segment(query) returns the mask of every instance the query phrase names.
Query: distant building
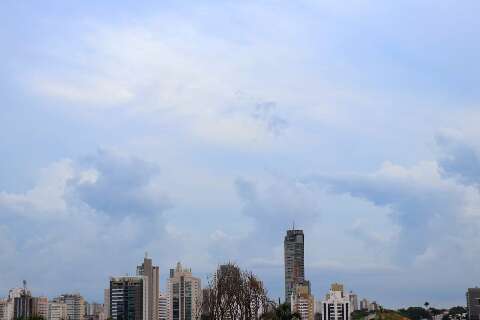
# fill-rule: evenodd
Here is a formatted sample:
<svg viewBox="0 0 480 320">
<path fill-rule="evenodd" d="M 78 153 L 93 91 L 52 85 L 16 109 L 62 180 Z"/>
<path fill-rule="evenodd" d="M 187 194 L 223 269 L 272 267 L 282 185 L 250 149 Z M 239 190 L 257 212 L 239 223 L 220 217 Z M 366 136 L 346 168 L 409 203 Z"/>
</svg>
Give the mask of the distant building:
<svg viewBox="0 0 480 320">
<path fill-rule="evenodd" d="M 469 288 L 467 291 L 466 296 L 468 313 L 467 318 L 470 320 L 479 320 L 480 318 L 480 288 L 476 287 L 474 288 Z"/>
<path fill-rule="evenodd" d="M 360 302 L 360 310 L 368 310 L 369 308 L 369 302 L 368 300 L 364 298 L 364 300 L 363 298 Z"/>
<path fill-rule="evenodd" d="M 7 316 L 8 300 L 6 299 L 0 299 L 0 320 L 8 320 Z"/>
<path fill-rule="evenodd" d="M 323 315 L 323 320 L 350 320 L 350 314 L 351 312 L 349 295 L 345 295 L 343 285 L 335 283 L 332 284 L 329 292 L 322 303 L 323 309 L 322 313 Z"/>
<path fill-rule="evenodd" d="M 284 256 L 285 278 L 285 302 L 290 301 L 290 299 L 296 283 L 301 283 L 305 280 L 304 265 L 304 235 L 303 230 L 296 230 L 287 230 L 287 233 L 284 239 Z"/>
<path fill-rule="evenodd" d="M 137 276 L 146 276 L 145 281 L 147 282 L 148 298 L 147 320 L 158 320 L 158 309 L 159 285 L 159 267 L 152 264 L 152 259 L 149 259 L 146 253 L 143 263 L 137 267 Z"/>
<path fill-rule="evenodd" d="M 104 311 L 104 307 L 103 304 L 95 303 L 96 302 L 88 303 L 86 301 L 85 306 L 85 315 L 84 320 L 105 320 L 106 318 Z"/>
<path fill-rule="evenodd" d="M 161 294 L 160 292 L 158 300 L 158 314 L 159 320 L 168 320 L 168 316 L 169 312 L 168 305 L 169 300 L 167 294 Z"/>
<path fill-rule="evenodd" d="M 182 266 L 179 261 L 175 269 L 170 269 L 170 276 L 168 285 L 169 291 L 169 320 L 191 320 L 196 319 L 196 317 L 201 311 L 201 304 L 202 298 L 201 283 L 200 279 L 192 276 L 191 269 L 182 269 Z"/>
<path fill-rule="evenodd" d="M 112 320 L 148 320 L 148 306 L 149 302 L 148 295 L 148 280 L 143 276 L 125 276 L 121 277 L 112 277 L 110 280 L 110 316 Z"/>
<path fill-rule="evenodd" d="M 292 312 L 296 312 L 300 314 L 301 320 L 314 320 L 314 297 L 311 295 L 310 284 L 308 281 L 304 281 L 304 282 L 296 284 L 294 289 L 291 295 L 291 306 Z"/>
<path fill-rule="evenodd" d="M 349 297 L 351 309 L 351 312 L 359 310 L 358 297 L 358 296 L 351 291 L 350 290 Z"/>
<path fill-rule="evenodd" d="M 32 300 L 32 316 L 42 317 L 43 319 L 47 320 L 48 318 L 48 298 L 46 297 L 33 297 Z"/>
<path fill-rule="evenodd" d="M 376 301 L 371 302 L 368 306 L 368 311 L 372 312 L 373 311 L 377 311 L 378 309 L 378 305 Z"/>
<path fill-rule="evenodd" d="M 110 289 L 108 288 L 109 289 L 104 289 L 104 312 L 107 319 L 110 318 Z"/>
<path fill-rule="evenodd" d="M 67 307 L 66 303 L 60 302 L 50 302 L 48 305 L 48 315 L 47 319 L 50 320 L 68 320 Z"/>
<path fill-rule="evenodd" d="M 56 302 L 65 303 L 67 306 L 67 316 L 68 320 L 84 320 L 85 312 L 85 301 L 83 297 L 77 293 L 72 294 L 64 294 L 57 297 L 53 299 L 55 303 Z"/>
</svg>

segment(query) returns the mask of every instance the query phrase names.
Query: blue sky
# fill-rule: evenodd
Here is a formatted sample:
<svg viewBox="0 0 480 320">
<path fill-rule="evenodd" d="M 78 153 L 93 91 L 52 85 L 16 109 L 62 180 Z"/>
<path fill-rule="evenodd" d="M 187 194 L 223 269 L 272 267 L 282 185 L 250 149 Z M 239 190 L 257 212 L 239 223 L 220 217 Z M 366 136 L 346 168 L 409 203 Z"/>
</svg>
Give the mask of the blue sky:
<svg viewBox="0 0 480 320">
<path fill-rule="evenodd" d="M 109 276 L 132 272 L 147 250 L 161 269 L 163 288 L 168 269 L 179 260 L 203 278 L 219 263 L 232 260 L 260 275 L 273 297 L 283 296 L 283 235 L 293 221 L 306 232 L 306 275 L 317 298 L 323 296 L 332 282 L 343 282 L 347 288 L 387 306 L 423 305 L 426 300 L 436 307 L 463 304 L 465 288 L 479 285 L 480 183 L 480 89 L 479 3 L 475 1 L 294 1 L 4 1 L 0 13 L 0 98 L 0 293 L 27 279 L 34 293 L 52 296 L 66 291 L 79 291 L 89 299 L 100 301 Z"/>
</svg>

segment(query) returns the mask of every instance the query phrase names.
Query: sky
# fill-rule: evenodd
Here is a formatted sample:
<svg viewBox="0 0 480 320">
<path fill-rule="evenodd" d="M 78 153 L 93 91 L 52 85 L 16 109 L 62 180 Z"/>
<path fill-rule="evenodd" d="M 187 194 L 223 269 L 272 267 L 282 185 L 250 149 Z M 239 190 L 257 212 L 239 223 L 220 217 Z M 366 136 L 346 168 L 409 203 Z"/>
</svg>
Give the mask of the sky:
<svg viewBox="0 0 480 320">
<path fill-rule="evenodd" d="M 26 279 L 33 294 L 53 297 L 64 292 L 80 292 L 90 301 L 101 301 L 110 276 L 132 274 L 146 252 L 160 268 L 162 290 L 166 288 L 167 271 L 180 261 L 205 281 L 218 265 L 231 260 L 261 277 L 272 298 L 283 297 L 283 237 L 292 224 L 305 231 L 305 273 L 318 300 L 326 294 L 331 283 L 340 282 L 359 295 L 388 307 L 421 306 L 427 300 L 434 308 L 465 304 L 465 289 L 480 284 L 480 94 L 480 25 L 478 1 L 429 0 L 381 1 L 354 0 L 240 1 L 129 1 L 24 1 L 4 0 L 0 12 L 0 297 Z"/>
</svg>

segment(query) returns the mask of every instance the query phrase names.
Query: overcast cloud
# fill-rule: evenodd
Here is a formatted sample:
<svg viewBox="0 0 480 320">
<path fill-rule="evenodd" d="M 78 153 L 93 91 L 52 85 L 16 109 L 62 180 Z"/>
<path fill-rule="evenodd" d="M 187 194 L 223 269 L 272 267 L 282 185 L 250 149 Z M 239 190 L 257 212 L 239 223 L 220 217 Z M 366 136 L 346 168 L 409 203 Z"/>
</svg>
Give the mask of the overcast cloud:
<svg viewBox="0 0 480 320">
<path fill-rule="evenodd" d="M 78 290 L 88 299 L 100 301 L 109 276 L 133 272 L 147 250 L 161 269 L 163 289 L 169 269 L 179 260 L 203 278 L 219 263 L 232 260 L 262 276 L 272 297 L 283 296 L 283 235 L 293 222 L 306 233 L 306 274 L 317 297 L 324 296 L 331 282 L 340 281 L 363 297 L 374 299 L 389 307 L 429 303 L 433 306 L 463 305 L 465 288 L 480 284 L 480 188 L 480 89 L 479 3 L 475 1 L 347 1 L 121 1 L 5 1 L 0 12 L 0 156 L 0 297 L 26 279 L 35 294 L 53 295 Z"/>
</svg>

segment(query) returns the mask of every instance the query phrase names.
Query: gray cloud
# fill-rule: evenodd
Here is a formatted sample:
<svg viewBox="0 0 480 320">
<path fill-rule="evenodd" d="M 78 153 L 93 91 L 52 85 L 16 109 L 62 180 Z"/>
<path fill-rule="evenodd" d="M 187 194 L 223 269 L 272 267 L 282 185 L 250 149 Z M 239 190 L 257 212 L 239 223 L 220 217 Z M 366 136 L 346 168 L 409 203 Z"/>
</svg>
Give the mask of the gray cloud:
<svg viewBox="0 0 480 320">
<path fill-rule="evenodd" d="M 137 215 L 148 216 L 159 214 L 171 206 L 170 201 L 166 195 L 152 189 L 152 180 L 159 172 L 159 168 L 155 165 L 137 158 L 122 157 L 105 150 L 99 150 L 98 152 L 85 158 L 81 161 L 81 165 L 87 169 L 93 170 L 96 177 L 94 182 L 82 182 L 81 177 L 77 176 L 69 181 L 69 187 L 70 195 L 86 204 L 93 209 L 100 211 L 113 216 Z"/>
<path fill-rule="evenodd" d="M 410 263 L 423 254 L 436 238 L 439 231 L 444 236 L 457 234 L 459 227 L 457 221 L 467 205 L 466 194 L 462 187 L 457 186 L 441 179 L 438 168 L 435 163 L 424 163 L 411 168 L 404 167 L 387 164 L 376 173 L 368 175 L 353 174 L 335 175 L 319 175 L 309 180 L 325 186 L 332 192 L 349 194 L 354 197 L 361 198 L 371 202 L 377 206 L 388 208 L 390 211 L 389 215 L 393 224 L 397 224 L 400 228 L 400 233 L 397 245 L 397 262 Z M 360 233 L 357 227 L 355 234 Z"/>
<path fill-rule="evenodd" d="M 436 142 L 443 154 L 438 162 L 443 174 L 446 176 L 452 177 L 465 184 L 470 185 L 480 185 L 480 157 L 474 148 L 460 138 L 450 134 L 444 133 L 436 135 Z"/>
<path fill-rule="evenodd" d="M 163 191 L 153 183 L 159 171 L 156 166 L 137 158 L 121 156 L 109 151 L 102 150 L 79 161 L 65 160 L 53 164 L 42 170 L 42 177 L 33 188 L 22 193 L 0 193 L 0 270 L 0 292 L 6 292 L 9 288 L 20 284 L 22 279 L 27 279 L 35 293 L 52 296 L 67 291 L 79 291 L 88 298 L 99 298 L 110 276 L 134 272 L 134 266 L 146 250 L 153 247 L 159 256 L 164 248 L 158 248 L 154 242 L 168 242 L 163 213 L 171 204 Z"/>
</svg>

